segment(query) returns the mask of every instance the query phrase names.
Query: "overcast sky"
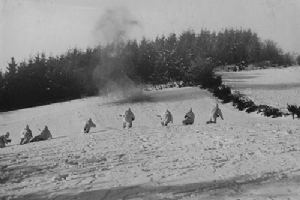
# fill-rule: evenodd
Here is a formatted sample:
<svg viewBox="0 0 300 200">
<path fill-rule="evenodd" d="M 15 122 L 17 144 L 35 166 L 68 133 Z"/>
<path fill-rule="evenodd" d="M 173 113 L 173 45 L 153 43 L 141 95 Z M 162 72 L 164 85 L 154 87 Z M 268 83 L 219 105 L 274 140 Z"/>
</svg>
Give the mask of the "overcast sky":
<svg viewBox="0 0 300 200">
<path fill-rule="evenodd" d="M 218 31 L 228 27 L 239 28 L 250 28 L 258 34 L 262 39 L 271 39 L 275 41 L 286 51 L 300 53 L 300 0 L 0 0 L 0 68 L 4 68 L 11 57 L 14 56 L 18 62 L 28 58 L 38 52 L 44 52 L 48 55 L 57 55 L 64 52 L 68 49 L 74 47 L 85 48 L 89 46 L 92 47 L 98 43 L 107 41 L 108 39 L 96 31 L 99 26 L 99 21 L 103 23 L 103 16 L 109 10 L 114 10 L 118 14 L 120 19 L 124 17 L 137 23 L 133 26 L 128 26 L 126 36 L 131 39 L 135 38 L 139 39 L 144 36 L 151 39 L 157 35 L 172 33 L 170 32 L 180 33 L 185 30 L 192 29 L 197 32 L 204 28 L 211 30 Z M 122 20 L 120 26 L 124 25 Z"/>
</svg>

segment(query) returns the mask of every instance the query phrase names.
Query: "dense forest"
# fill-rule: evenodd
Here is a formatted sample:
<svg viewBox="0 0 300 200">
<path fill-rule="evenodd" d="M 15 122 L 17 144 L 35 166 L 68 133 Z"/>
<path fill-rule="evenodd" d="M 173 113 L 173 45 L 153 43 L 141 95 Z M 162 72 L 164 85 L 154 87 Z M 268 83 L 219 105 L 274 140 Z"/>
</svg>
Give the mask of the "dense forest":
<svg viewBox="0 0 300 200">
<path fill-rule="evenodd" d="M 269 40 L 263 41 L 254 33 L 250 30 L 240 30 L 228 29 L 217 33 L 203 30 L 199 34 L 188 30 L 179 35 L 160 36 L 152 40 L 143 39 L 139 41 L 125 41 L 83 50 L 73 49 L 60 56 L 52 57 L 47 57 L 42 53 L 22 62 L 17 63 L 13 57 L 8 65 L 7 70 L 0 73 L 0 110 L 4 111 L 79 98 L 98 94 L 112 82 L 122 84 L 129 80 L 136 84 L 162 84 L 175 81 L 179 81 L 191 85 L 200 85 L 207 87 L 221 81 L 219 77 L 215 79 L 213 71 L 215 67 L 228 65 L 251 64 L 259 65 L 267 63 L 271 66 L 293 65 L 293 59 L 288 53 L 284 53 L 274 42 Z"/>
</svg>

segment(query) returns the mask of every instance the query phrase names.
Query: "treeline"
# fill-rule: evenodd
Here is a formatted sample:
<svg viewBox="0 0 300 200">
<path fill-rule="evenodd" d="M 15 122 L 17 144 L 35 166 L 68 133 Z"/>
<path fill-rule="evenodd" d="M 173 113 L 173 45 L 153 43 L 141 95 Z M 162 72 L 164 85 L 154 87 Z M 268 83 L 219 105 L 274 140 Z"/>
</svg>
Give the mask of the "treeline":
<svg viewBox="0 0 300 200">
<path fill-rule="evenodd" d="M 214 77 L 213 70 L 215 66 L 244 63 L 245 64 L 267 62 L 278 65 L 290 65 L 294 62 L 289 54 L 284 54 L 272 40 L 262 41 L 250 30 L 237 30 L 229 29 L 218 33 L 203 30 L 198 34 L 188 30 L 180 35 L 171 34 L 167 37 L 163 36 L 158 37 L 153 40 L 130 41 L 91 48 L 85 50 L 73 49 L 60 56 L 52 57 L 47 57 L 43 54 L 38 54 L 29 60 L 18 63 L 12 58 L 5 72 L 0 73 L 0 110 L 4 111 L 14 109 L 27 107 L 95 95 L 112 82 L 121 84 L 129 80 L 137 84 L 162 84 L 175 81 L 181 81 L 187 85 L 201 85 L 206 88 L 221 84 L 221 79 Z"/>
<path fill-rule="evenodd" d="M 245 110 L 247 113 L 258 112 L 256 113 L 261 113 L 265 116 L 274 118 L 281 117 L 288 114 L 289 113 L 285 113 L 277 108 L 271 106 L 265 105 L 258 105 L 254 102 L 248 97 L 236 91 L 232 92 L 231 88 L 225 85 L 221 84 L 221 85 L 217 87 L 209 88 L 209 91 L 213 93 L 214 96 L 220 99 L 223 103 L 227 103 L 232 102 L 233 106 L 240 110 L 241 111 Z"/>
</svg>

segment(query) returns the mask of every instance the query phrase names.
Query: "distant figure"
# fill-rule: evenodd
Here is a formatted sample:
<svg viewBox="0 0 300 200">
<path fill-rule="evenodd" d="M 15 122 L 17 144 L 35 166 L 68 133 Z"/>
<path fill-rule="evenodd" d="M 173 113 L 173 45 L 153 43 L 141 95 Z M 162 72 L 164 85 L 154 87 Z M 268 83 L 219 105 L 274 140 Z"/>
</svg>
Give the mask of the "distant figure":
<svg viewBox="0 0 300 200">
<path fill-rule="evenodd" d="M 30 129 L 28 125 L 27 124 L 25 128 L 21 133 L 21 138 L 20 145 L 22 145 L 31 142 L 29 141 L 33 138 L 32 134 L 32 131 Z"/>
<path fill-rule="evenodd" d="M 86 123 L 85 122 L 84 129 L 84 133 L 89 133 L 90 130 L 93 126 L 93 128 L 97 126 L 96 125 L 92 120 L 90 117 Z"/>
<path fill-rule="evenodd" d="M 194 122 L 195 116 L 192 110 L 192 108 L 190 108 L 190 110 L 186 113 L 184 117 L 185 119 L 182 121 L 183 125 L 192 125 Z"/>
<path fill-rule="evenodd" d="M 45 140 L 52 139 L 52 136 L 47 126 L 45 126 L 41 133 L 39 133 L 41 134 L 34 137 L 34 138 L 29 141 L 31 142 L 43 141 Z"/>
<path fill-rule="evenodd" d="M 126 110 L 124 115 L 120 115 L 123 117 L 123 128 L 127 128 L 125 127 L 131 128 L 132 126 L 132 121 L 136 120 L 135 119 L 135 116 L 131 110 L 130 108 L 127 110 Z"/>
<path fill-rule="evenodd" d="M 218 117 L 221 117 L 222 120 L 224 120 L 221 110 L 218 105 L 217 103 L 216 105 L 212 110 L 211 112 L 209 121 L 206 122 L 207 124 L 212 123 L 216 123 Z"/>
<path fill-rule="evenodd" d="M 173 123 L 173 117 L 170 111 L 168 109 L 161 115 L 156 115 L 161 118 L 161 122 L 162 126 L 167 126 L 170 122 Z"/>
<path fill-rule="evenodd" d="M 9 137 L 10 133 L 8 132 L 4 135 L 0 136 L 0 148 L 4 148 L 6 145 L 7 144 L 12 141 L 11 140 L 10 138 L 9 140 Z"/>
</svg>

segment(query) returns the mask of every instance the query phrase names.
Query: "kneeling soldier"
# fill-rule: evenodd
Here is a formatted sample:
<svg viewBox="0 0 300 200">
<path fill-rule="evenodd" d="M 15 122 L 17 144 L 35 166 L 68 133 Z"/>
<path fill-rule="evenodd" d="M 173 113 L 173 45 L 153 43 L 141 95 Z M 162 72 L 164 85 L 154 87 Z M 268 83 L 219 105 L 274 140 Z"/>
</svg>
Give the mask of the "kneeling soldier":
<svg viewBox="0 0 300 200">
<path fill-rule="evenodd" d="M 41 134 L 34 137 L 34 138 L 30 140 L 30 142 L 34 142 L 41 141 L 45 140 L 52 139 L 52 136 L 47 126 L 45 126 L 41 133 L 39 133 Z"/>
<path fill-rule="evenodd" d="M 185 119 L 182 121 L 183 125 L 190 125 L 194 123 L 195 116 L 192 110 L 192 108 L 190 108 L 190 110 L 186 113 L 184 117 Z"/>
<path fill-rule="evenodd" d="M 33 138 L 32 134 L 32 131 L 30 129 L 28 125 L 26 125 L 26 127 L 21 133 L 21 138 L 20 145 L 22 145 L 31 142 L 29 141 Z"/>
<path fill-rule="evenodd" d="M 161 122 L 162 126 L 167 126 L 170 122 L 173 123 L 173 117 L 170 111 L 168 109 L 161 115 L 157 115 L 161 118 Z"/>
<path fill-rule="evenodd" d="M 90 129 L 90 128 L 95 127 L 96 127 L 96 125 L 92 120 L 90 117 L 86 123 L 85 122 L 84 129 L 84 133 L 89 133 Z"/>
<path fill-rule="evenodd" d="M 12 141 L 11 140 L 10 138 L 9 140 L 9 137 L 10 133 L 8 132 L 4 135 L 0 136 L 0 148 L 4 148 L 6 145 L 7 144 Z"/>
</svg>

